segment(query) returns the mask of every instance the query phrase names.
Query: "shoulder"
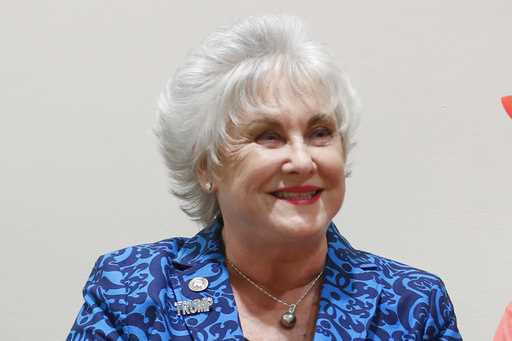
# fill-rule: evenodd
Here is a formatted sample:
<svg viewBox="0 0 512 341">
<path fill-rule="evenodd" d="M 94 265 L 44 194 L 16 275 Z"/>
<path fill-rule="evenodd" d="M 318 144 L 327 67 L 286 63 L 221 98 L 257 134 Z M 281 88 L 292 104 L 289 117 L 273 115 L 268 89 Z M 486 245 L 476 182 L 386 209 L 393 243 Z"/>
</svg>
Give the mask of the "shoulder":
<svg viewBox="0 0 512 341">
<path fill-rule="evenodd" d="M 428 281 L 435 285 L 442 285 L 441 279 L 436 275 L 427 271 L 388 258 L 355 248 L 343 237 L 335 225 L 331 224 L 327 232 L 328 246 L 328 259 L 345 274 L 354 278 L 372 280 L 385 287 L 391 285 L 397 281 L 420 280 Z"/>
<path fill-rule="evenodd" d="M 379 303 L 376 309 L 378 315 L 383 316 L 387 315 L 388 321 L 395 320 L 397 324 L 411 328 L 418 327 L 422 332 L 424 337 L 444 340 L 452 338 L 458 340 L 460 336 L 458 332 L 454 308 L 443 280 L 437 275 L 427 271 L 405 264 L 401 262 L 363 251 L 352 250 L 364 264 L 360 265 L 361 269 L 368 274 L 373 274 L 373 279 L 380 290 Z"/>
<path fill-rule="evenodd" d="M 86 286 L 96 285 L 104 291 L 106 297 L 111 293 L 117 297 L 122 293 L 132 295 L 136 295 L 142 292 L 147 292 L 147 287 L 150 283 L 154 286 L 159 284 L 163 287 L 167 286 L 167 279 L 173 268 L 173 261 L 177 256 L 182 246 L 188 239 L 184 237 L 176 237 L 155 242 L 130 246 L 101 255 L 96 262 L 93 269 Z"/>
<path fill-rule="evenodd" d="M 104 254 L 98 258 L 88 279 L 84 291 L 95 292 L 103 298 L 106 304 L 121 315 L 128 312 L 140 303 L 151 298 L 150 296 L 166 289 L 169 284 L 169 279 L 174 269 L 173 261 L 188 238 L 176 237 L 156 242 L 131 246 Z"/>
<path fill-rule="evenodd" d="M 364 274 L 365 278 L 370 278 L 374 285 L 381 290 L 381 303 L 385 304 L 390 303 L 400 305 L 409 305 L 422 304 L 426 306 L 444 303 L 436 300 L 437 295 L 444 300 L 448 300 L 448 294 L 444 282 L 438 275 L 401 262 L 364 251 L 352 249 L 352 254 L 351 258 L 354 259 L 354 266 L 360 274 Z"/>
<path fill-rule="evenodd" d="M 188 238 L 172 238 L 146 244 L 135 245 L 107 253 L 99 257 L 84 287 L 83 293 L 84 303 L 68 336 L 68 340 L 92 340 L 101 339 L 118 340 L 125 339 L 122 335 L 156 334 L 161 335 L 163 339 L 168 339 L 168 331 L 165 326 L 169 325 L 181 329 L 172 321 L 167 321 L 164 312 L 173 298 L 169 288 L 172 283 L 174 268 L 173 263 Z"/>
<path fill-rule="evenodd" d="M 364 260 L 364 264 L 360 265 L 363 270 L 370 271 L 374 271 L 378 272 L 380 279 L 386 283 L 390 284 L 399 281 L 418 284 L 423 283 L 425 286 L 428 282 L 433 286 L 444 286 L 443 282 L 439 276 L 431 272 L 408 265 L 396 260 L 391 259 L 368 252 L 359 250 L 353 250 L 357 253 L 360 260 Z"/>
<path fill-rule="evenodd" d="M 96 263 L 96 268 L 115 270 L 116 269 L 124 269 L 128 267 L 137 266 L 141 268 L 156 260 L 166 259 L 170 261 L 176 257 L 181 247 L 190 238 L 180 237 L 176 237 L 155 242 L 130 246 L 101 255 Z"/>
</svg>

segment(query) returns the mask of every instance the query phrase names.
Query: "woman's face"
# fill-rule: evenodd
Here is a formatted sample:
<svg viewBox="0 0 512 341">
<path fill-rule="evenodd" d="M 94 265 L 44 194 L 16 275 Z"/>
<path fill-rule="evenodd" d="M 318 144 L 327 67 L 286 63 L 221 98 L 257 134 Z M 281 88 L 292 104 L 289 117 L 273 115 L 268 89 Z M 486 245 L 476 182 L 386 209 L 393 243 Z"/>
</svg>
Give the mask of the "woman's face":
<svg viewBox="0 0 512 341">
<path fill-rule="evenodd" d="M 239 124 L 230 132 L 234 142 L 224 150 L 224 164 L 218 175 L 216 185 L 218 201 L 226 227 L 240 229 L 240 233 L 270 241 L 290 240 L 296 237 L 301 238 L 324 232 L 329 223 L 339 210 L 343 201 L 345 190 L 344 163 L 341 137 L 338 132 L 334 113 L 323 112 L 317 104 L 305 105 L 299 100 L 282 105 L 279 113 L 245 113 L 241 116 Z"/>
</svg>

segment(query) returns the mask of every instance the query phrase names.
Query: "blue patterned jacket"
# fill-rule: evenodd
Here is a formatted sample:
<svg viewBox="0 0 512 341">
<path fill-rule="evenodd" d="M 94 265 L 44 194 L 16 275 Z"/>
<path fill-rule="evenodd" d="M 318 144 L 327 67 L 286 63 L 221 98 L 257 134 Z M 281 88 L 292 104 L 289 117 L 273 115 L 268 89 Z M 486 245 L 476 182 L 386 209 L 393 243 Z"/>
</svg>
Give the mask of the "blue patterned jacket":
<svg viewBox="0 0 512 341">
<path fill-rule="evenodd" d="M 126 340 L 130 341 L 143 340 L 244 340 L 243 334 L 229 278 L 221 235 L 222 224 L 218 222 L 191 238 L 174 238 L 154 243 L 130 247 L 103 256 L 98 259 L 84 289 L 85 302 L 78 315 L 67 340 Z M 434 275 L 372 254 L 354 249 L 340 234 L 334 224 L 330 224 L 327 234 L 328 250 L 321 293 L 314 340 L 462 340 L 457 328 L 454 309 L 441 279 Z M 175 302 L 211 297 L 213 301 L 210 311 L 186 315 L 177 315 Z M 188 281 L 199 276 L 208 279 L 209 285 L 206 290 L 199 292 L 190 291 Z"/>
</svg>

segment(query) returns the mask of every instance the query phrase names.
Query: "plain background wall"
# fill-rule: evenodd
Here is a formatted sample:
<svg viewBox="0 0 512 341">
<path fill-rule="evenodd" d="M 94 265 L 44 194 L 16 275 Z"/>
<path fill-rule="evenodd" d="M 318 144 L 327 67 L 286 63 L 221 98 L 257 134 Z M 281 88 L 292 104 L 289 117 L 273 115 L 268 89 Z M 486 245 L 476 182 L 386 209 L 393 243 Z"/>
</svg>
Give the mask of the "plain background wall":
<svg viewBox="0 0 512 341">
<path fill-rule="evenodd" d="M 167 178 L 151 130 L 154 123 L 157 96 L 165 82 L 190 49 L 197 46 L 209 32 L 242 16 L 283 12 L 303 17 L 318 40 L 327 43 L 351 78 L 364 103 L 353 175 L 349 180 L 346 201 L 335 221 L 354 246 L 434 272 L 444 279 L 456 308 L 460 327 L 466 340 L 490 340 L 507 303 L 512 300 L 512 199 L 512 123 L 498 101 L 502 95 L 512 95 L 512 0 L 471 1 L 465 0 L 300 2 L 296 1 L 134 1 L 130 0 L 46 1 L 22 1 L 1 2 L 0 38 L 0 166 L 1 286 L 0 333 L 3 340 L 64 340 L 82 302 L 81 290 L 96 258 L 103 253 L 129 245 L 196 233 L 197 228 L 178 208 L 177 203 L 167 192 Z"/>
</svg>

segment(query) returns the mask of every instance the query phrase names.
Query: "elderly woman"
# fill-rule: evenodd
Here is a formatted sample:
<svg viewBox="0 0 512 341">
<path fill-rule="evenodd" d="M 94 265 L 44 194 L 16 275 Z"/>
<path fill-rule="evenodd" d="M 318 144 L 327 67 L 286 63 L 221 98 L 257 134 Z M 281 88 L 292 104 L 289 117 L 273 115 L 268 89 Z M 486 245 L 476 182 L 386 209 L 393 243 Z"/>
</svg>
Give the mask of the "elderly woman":
<svg viewBox="0 0 512 341">
<path fill-rule="evenodd" d="M 354 143 L 352 137 L 356 101 L 352 88 L 321 45 L 309 40 L 298 19 L 285 16 L 249 17 L 232 27 L 214 33 L 180 67 L 161 96 L 157 134 L 172 180 L 172 192 L 183 201 L 182 209 L 193 219 L 206 227 L 193 238 L 173 238 L 154 243 L 130 247 L 99 257 L 84 290 L 85 301 L 67 340 L 460 340 L 453 307 L 442 281 L 435 275 L 353 248 L 331 221 L 341 208 L 345 192 L 345 178 L 348 173 L 347 158 Z"/>
</svg>

